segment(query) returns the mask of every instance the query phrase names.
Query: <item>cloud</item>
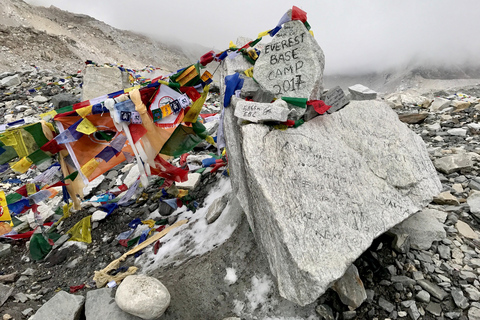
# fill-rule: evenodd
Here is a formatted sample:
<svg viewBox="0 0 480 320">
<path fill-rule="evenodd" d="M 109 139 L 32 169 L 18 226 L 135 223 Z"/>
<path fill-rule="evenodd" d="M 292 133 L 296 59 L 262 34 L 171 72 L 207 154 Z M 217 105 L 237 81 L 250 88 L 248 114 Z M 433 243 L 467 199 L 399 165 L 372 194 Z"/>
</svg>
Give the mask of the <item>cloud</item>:
<svg viewBox="0 0 480 320">
<path fill-rule="evenodd" d="M 480 55 L 480 44 L 477 33 L 480 28 L 480 19 L 476 16 L 480 9 L 480 2 L 473 0 L 454 1 L 450 0 L 356 0 L 342 1 L 320 0 L 300 0 L 294 4 L 307 12 L 309 22 L 317 40 L 326 54 L 326 73 L 344 73 L 377 71 L 396 66 L 403 66 L 413 63 L 461 64 L 477 60 Z M 159 39 L 180 39 L 187 42 L 197 43 L 220 50 L 227 48 L 230 40 L 235 41 L 238 36 L 256 37 L 258 33 L 274 27 L 282 15 L 292 6 L 292 2 L 285 0 L 269 1 L 249 0 L 221 2 L 210 2 L 186 0 L 170 2 L 147 0 L 134 4 L 130 1 L 118 0 L 91 1 L 31 0 L 26 2 L 47 6 L 54 5 L 64 10 L 87 14 L 118 28 L 155 35 Z"/>
</svg>

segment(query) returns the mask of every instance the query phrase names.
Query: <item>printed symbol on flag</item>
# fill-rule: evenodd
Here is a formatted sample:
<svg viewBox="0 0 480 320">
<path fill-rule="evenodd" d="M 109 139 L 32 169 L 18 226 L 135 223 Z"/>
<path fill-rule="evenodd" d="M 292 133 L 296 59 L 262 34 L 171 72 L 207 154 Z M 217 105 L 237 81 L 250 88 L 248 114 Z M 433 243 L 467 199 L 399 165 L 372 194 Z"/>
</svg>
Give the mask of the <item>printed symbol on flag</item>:
<svg viewBox="0 0 480 320">
<path fill-rule="evenodd" d="M 92 142 L 99 144 L 108 145 L 110 144 L 110 141 L 114 139 L 118 133 L 110 128 L 105 126 L 100 125 L 96 127 L 99 128 L 97 129 L 99 130 L 88 136 Z"/>
<path fill-rule="evenodd" d="M 161 109 L 156 109 L 152 110 L 152 113 L 154 122 L 156 122 L 162 119 L 162 113 Z"/>
<path fill-rule="evenodd" d="M 189 101 L 188 95 L 187 97 L 184 93 L 182 96 L 178 98 L 178 100 L 182 108 L 185 109 L 190 103 L 190 99 Z"/>
<path fill-rule="evenodd" d="M 131 112 L 127 111 L 121 111 L 121 120 L 125 122 L 129 122 L 131 117 Z"/>
<path fill-rule="evenodd" d="M 170 105 L 172 109 L 173 113 L 177 113 L 181 111 L 182 108 L 180 102 L 176 99 L 172 101 L 171 100 Z"/>
<path fill-rule="evenodd" d="M 131 122 L 134 124 L 141 124 L 142 122 L 142 120 L 140 114 L 137 112 L 131 112 Z"/>
<path fill-rule="evenodd" d="M 3 216 L 4 212 L 3 206 L 0 206 L 0 218 Z"/>
</svg>

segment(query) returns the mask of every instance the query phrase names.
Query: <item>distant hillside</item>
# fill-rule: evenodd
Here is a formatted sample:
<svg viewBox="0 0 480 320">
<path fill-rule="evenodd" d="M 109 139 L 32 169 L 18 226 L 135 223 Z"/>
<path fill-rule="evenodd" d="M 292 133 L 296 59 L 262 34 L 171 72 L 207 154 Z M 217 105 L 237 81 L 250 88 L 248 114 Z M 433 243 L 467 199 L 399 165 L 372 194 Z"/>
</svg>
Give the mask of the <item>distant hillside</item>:
<svg viewBox="0 0 480 320">
<path fill-rule="evenodd" d="M 189 64 L 191 59 L 184 54 L 182 50 L 139 34 L 114 28 L 87 15 L 76 14 L 61 10 L 53 6 L 49 8 L 32 6 L 20 0 L 0 0 L 0 5 L 2 9 L 0 13 L 0 72 L 18 70 L 31 65 L 36 65 L 43 69 L 51 69 L 60 71 L 73 72 L 83 68 L 85 60 L 92 60 L 98 63 L 108 63 L 113 62 L 124 65 L 129 68 L 140 69 L 150 65 L 172 71 Z"/>
</svg>

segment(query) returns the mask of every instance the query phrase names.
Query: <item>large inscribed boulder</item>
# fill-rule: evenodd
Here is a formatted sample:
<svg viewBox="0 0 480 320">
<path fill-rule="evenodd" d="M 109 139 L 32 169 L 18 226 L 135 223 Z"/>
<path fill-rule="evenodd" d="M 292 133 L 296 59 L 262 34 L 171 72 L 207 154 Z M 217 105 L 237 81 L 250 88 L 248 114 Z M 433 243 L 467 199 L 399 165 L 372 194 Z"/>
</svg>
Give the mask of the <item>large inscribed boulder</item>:
<svg viewBox="0 0 480 320">
<path fill-rule="evenodd" d="M 270 43 L 266 44 L 254 66 L 254 78 L 262 87 L 279 97 L 300 97 L 312 100 L 320 99 L 323 92 L 323 72 L 325 61 L 324 55 L 322 50 L 316 41 L 306 28 L 302 22 L 296 20 L 285 23 L 283 27 L 274 37 Z"/>
<path fill-rule="evenodd" d="M 371 244 L 375 238 L 421 209 L 441 190 L 441 185 L 427 152 L 423 140 L 398 120 L 398 116 L 386 103 L 378 101 L 354 101 L 337 112 L 319 116 L 299 127 L 282 131 L 260 124 L 247 124 L 242 126 L 234 115 L 236 103 L 241 100 L 236 97 L 225 111 L 224 127 L 229 159 L 229 167 L 235 193 L 244 209 L 259 246 L 265 253 L 282 296 L 300 305 L 310 304 L 324 293 Z"/>
</svg>

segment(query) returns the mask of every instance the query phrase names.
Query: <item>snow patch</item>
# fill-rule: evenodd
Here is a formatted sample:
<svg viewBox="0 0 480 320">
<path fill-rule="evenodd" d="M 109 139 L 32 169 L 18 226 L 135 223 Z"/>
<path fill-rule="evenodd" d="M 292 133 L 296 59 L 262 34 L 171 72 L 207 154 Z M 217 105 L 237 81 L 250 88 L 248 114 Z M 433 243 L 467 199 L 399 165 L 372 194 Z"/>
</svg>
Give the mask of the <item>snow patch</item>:
<svg viewBox="0 0 480 320">
<path fill-rule="evenodd" d="M 214 223 L 208 224 L 206 220 L 206 215 L 210 206 L 217 198 L 221 197 L 232 190 L 230 179 L 222 177 L 218 181 L 204 201 L 203 207 L 199 208 L 195 214 L 184 206 L 174 211 L 171 216 L 178 216 L 177 221 L 188 219 L 188 223 L 170 232 L 160 240 L 161 246 L 155 256 L 152 247 L 145 249 L 145 253 L 137 259 L 135 264 L 143 267 L 143 272 L 147 273 L 154 270 L 159 267 L 173 263 L 177 265 L 192 257 L 204 254 L 212 250 L 225 242 L 232 234 L 237 227 L 241 216 L 241 211 L 235 209 L 230 200 L 220 216 Z"/>
<path fill-rule="evenodd" d="M 273 283 L 266 274 L 261 277 L 255 276 L 252 277 L 252 289 L 246 293 L 246 298 L 248 299 L 249 303 L 250 310 L 255 310 L 260 305 L 265 305 L 267 301 L 268 295 L 273 285 Z"/>
<path fill-rule="evenodd" d="M 233 268 L 226 268 L 226 275 L 224 279 L 227 284 L 230 285 L 234 284 L 237 280 L 238 279 L 236 274 L 236 270 Z"/>
</svg>

